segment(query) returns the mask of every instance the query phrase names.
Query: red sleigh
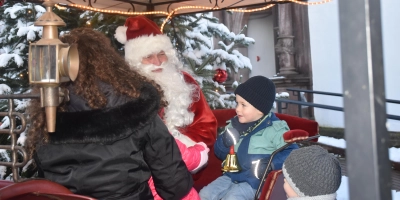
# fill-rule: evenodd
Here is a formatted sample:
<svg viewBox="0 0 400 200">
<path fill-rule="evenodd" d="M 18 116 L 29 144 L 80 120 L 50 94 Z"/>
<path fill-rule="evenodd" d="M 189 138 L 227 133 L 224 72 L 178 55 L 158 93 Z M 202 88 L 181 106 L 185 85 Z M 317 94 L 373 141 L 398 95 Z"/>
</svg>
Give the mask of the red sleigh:
<svg viewBox="0 0 400 200">
<path fill-rule="evenodd" d="M 304 136 L 304 134 L 308 135 L 308 138 L 312 138 L 318 135 L 318 122 L 298 117 L 279 113 L 275 113 L 278 118 L 286 121 L 288 125 L 291 130 L 284 134 L 284 138 L 286 142 L 296 142 L 308 139 Z M 286 200 L 287 198 L 283 189 L 283 176 L 281 170 L 268 172 L 268 176 L 265 177 L 265 182 L 258 192 L 262 195 L 258 196 L 260 200 Z M 222 175 L 221 171 L 217 170 L 221 168 L 222 161 L 217 158 L 214 154 L 210 154 L 208 165 L 204 170 L 199 173 L 207 174 L 207 177 L 202 176 L 202 177 L 195 181 L 195 188 L 198 189 L 203 187 L 208 184 L 213 180 Z M 219 110 L 212 110 L 218 122 L 218 127 L 223 127 L 227 125 L 227 121 L 237 114 L 234 109 L 221 109 Z M 314 138 L 312 141 L 316 142 L 318 140 Z M 300 138 L 296 137 L 300 134 Z M 305 133 L 299 133 L 299 131 Z"/>
<path fill-rule="evenodd" d="M 78 200 L 84 200 L 95 199 L 88 197 L 74 194 L 62 185 L 43 179 L 32 179 L 16 183 L 11 181 L 0 180 L 0 199 L 20 200 L 24 199 L 41 200 L 53 199 Z M 318 134 L 318 123 L 314 121 L 288 115 L 276 113 L 276 116 L 282 120 L 286 121 L 292 131 L 285 133 L 287 142 L 296 142 L 299 138 L 293 141 L 294 136 L 288 133 L 305 132 L 310 137 L 314 136 Z M 270 199 L 278 200 L 287 198 L 283 190 L 283 178 L 281 170 L 269 172 L 265 179 L 265 183 L 259 191 L 261 195 L 259 199 L 267 200 Z M 220 168 L 222 163 L 212 152 L 210 155 L 208 165 L 194 176 L 195 183 L 194 187 L 198 190 L 217 178 L 222 175 Z M 219 110 L 212 110 L 217 119 L 219 127 L 223 127 L 226 125 L 226 121 L 233 117 L 236 114 L 234 109 L 223 109 Z M 305 139 L 304 137 L 299 139 Z"/>
</svg>

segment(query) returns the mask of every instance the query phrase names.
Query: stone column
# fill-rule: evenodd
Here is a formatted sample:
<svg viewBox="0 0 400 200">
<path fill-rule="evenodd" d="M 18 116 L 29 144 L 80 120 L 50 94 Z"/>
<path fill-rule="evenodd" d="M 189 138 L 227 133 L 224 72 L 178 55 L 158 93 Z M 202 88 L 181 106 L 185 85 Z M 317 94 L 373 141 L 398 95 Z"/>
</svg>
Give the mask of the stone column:
<svg viewBox="0 0 400 200">
<path fill-rule="evenodd" d="M 292 18 L 292 4 L 278 4 L 278 40 L 275 49 L 278 59 L 279 71 L 279 75 L 284 75 L 299 74 L 296 72 L 295 65 L 294 52 L 295 54 L 293 41 L 294 41 L 293 31 Z"/>
</svg>

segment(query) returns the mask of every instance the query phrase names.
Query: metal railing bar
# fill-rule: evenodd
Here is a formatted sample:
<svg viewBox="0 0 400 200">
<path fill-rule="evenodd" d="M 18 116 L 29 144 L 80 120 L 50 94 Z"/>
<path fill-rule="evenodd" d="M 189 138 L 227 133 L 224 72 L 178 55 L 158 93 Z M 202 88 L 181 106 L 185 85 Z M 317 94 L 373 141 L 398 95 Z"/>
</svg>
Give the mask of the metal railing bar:
<svg viewBox="0 0 400 200">
<path fill-rule="evenodd" d="M 301 105 L 313 107 L 325 109 L 340 111 L 343 111 L 344 113 L 344 109 L 342 107 L 332 106 L 320 104 L 311 103 L 307 102 L 293 100 L 285 99 L 276 99 L 277 104 L 278 102 L 277 108 L 278 106 L 278 113 L 281 113 L 282 107 L 281 103 L 294 104 L 301 106 Z M 395 115 L 387 114 L 387 118 L 389 119 L 398 120 L 400 121 L 400 116 Z"/>
<path fill-rule="evenodd" d="M 343 97 L 343 94 L 337 93 L 327 92 L 319 91 L 309 90 L 293 88 L 287 88 L 286 90 L 290 91 L 301 92 L 317 94 L 327 95 L 334 96 Z M 399 104 L 400 104 L 400 100 L 386 99 L 386 102 L 390 103 Z"/>
<path fill-rule="evenodd" d="M 321 91 L 307 90 L 303 89 L 291 88 L 286 88 L 286 90 L 291 91 L 303 92 L 308 93 L 320 94 L 334 96 L 338 96 L 342 97 L 343 95 L 339 93 L 325 92 Z"/>
<path fill-rule="evenodd" d="M 400 100 L 398 100 L 386 99 L 386 103 L 387 102 L 389 103 L 400 104 Z"/>
<path fill-rule="evenodd" d="M 27 93 L 29 94 L 16 94 L 0 95 L 0 99 L 18 99 L 33 98 L 40 98 L 40 94 L 33 94 Z"/>
<path fill-rule="evenodd" d="M 327 109 L 339 111 L 343 111 L 343 108 L 341 107 L 332 106 L 320 104 L 311 103 L 307 102 L 293 100 L 285 99 L 276 99 L 277 102 L 281 102 L 294 104 L 308 106 L 314 107 Z"/>
<path fill-rule="evenodd" d="M 398 120 L 400 121 L 400 116 L 387 114 L 387 118 L 389 119 Z"/>
</svg>

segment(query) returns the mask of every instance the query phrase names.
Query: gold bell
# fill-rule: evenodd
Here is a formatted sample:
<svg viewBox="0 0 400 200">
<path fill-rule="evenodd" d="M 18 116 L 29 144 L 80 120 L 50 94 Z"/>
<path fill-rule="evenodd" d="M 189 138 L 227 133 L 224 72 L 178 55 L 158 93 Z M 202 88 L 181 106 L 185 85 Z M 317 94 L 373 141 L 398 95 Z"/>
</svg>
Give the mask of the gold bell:
<svg viewBox="0 0 400 200">
<path fill-rule="evenodd" d="M 227 172 L 239 172 L 241 169 L 239 165 L 237 157 L 234 151 L 234 146 L 233 144 L 230 148 L 230 152 L 227 156 L 223 163 L 222 171 Z"/>
</svg>

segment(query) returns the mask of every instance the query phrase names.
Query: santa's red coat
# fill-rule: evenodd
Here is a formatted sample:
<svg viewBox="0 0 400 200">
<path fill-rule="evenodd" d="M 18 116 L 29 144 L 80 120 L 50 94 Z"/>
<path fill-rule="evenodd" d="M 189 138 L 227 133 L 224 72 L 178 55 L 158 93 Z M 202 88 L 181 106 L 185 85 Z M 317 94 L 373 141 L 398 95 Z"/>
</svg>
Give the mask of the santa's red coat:
<svg viewBox="0 0 400 200">
<path fill-rule="evenodd" d="M 193 122 L 189 125 L 185 127 L 178 129 L 181 133 L 189 137 L 196 142 L 204 142 L 209 148 L 213 146 L 216 140 L 217 128 L 217 121 L 210 108 L 203 93 L 202 94 L 201 89 L 196 81 L 192 76 L 185 72 L 183 72 L 185 82 L 189 84 L 197 85 L 196 86 L 199 92 L 199 96 L 198 101 L 194 101 L 190 106 L 190 111 L 194 113 L 194 117 Z"/>
</svg>

